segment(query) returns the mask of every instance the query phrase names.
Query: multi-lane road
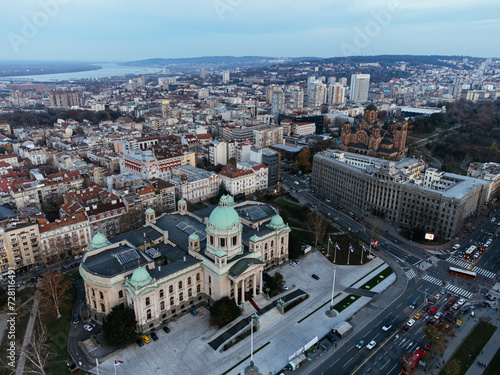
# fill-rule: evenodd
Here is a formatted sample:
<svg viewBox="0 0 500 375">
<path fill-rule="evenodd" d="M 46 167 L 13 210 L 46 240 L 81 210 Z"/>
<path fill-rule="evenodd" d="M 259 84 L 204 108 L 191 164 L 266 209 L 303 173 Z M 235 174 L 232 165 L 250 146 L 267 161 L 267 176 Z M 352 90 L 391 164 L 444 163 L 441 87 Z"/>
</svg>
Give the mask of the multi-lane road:
<svg viewBox="0 0 500 375">
<path fill-rule="evenodd" d="M 495 282 L 500 269 L 500 242 L 496 235 L 500 228 L 497 224 L 498 219 L 494 222 L 488 221 L 472 233 L 461 244 L 460 250 L 445 255 L 444 259 L 429 258 L 427 252 L 411 243 L 395 243 L 393 237 L 384 238 L 380 241 L 378 250 L 390 255 L 405 271 L 408 282 L 406 290 L 395 301 L 387 301 L 387 306 L 371 319 L 369 323 L 359 329 L 350 337 L 340 340 L 338 348 L 309 373 L 316 375 L 330 374 L 334 368 L 336 374 L 351 374 L 354 370 L 358 374 L 379 374 L 396 375 L 401 373 L 402 365 L 400 358 L 420 348 L 424 348 L 427 342 L 422 328 L 428 319 L 427 313 L 405 332 L 398 330 L 427 303 L 427 299 L 444 289 L 447 293 L 435 304 L 441 310 L 451 297 L 462 297 L 468 300 L 466 306 L 478 305 L 485 300 L 484 294 Z M 354 232 L 366 242 L 370 240 L 367 228 L 351 214 L 338 210 L 338 207 L 310 193 L 307 183 L 304 179 L 285 174 L 285 183 L 292 195 L 299 199 L 301 203 L 311 206 L 328 216 L 333 221 Z M 490 238 L 494 240 L 486 251 L 471 264 L 459 256 L 470 245 L 483 243 Z M 476 281 L 449 274 L 447 270 L 451 267 L 468 268 L 477 273 Z M 376 341 L 376 346 L 370 350 L 365 347 L 372 340 Z M 366 344 L 361 350 L 356 345 L 361 339 Z M 386 332 L 381 329 L 386 324 L 391 324 L 392 328 Z M 414 301 L 418 304 L 414 310 L 410 306 Z M 426 267 L 419 267 L 426 262 Z M 454 314 L 460 314 L 457 309 Z"/>
</svg>

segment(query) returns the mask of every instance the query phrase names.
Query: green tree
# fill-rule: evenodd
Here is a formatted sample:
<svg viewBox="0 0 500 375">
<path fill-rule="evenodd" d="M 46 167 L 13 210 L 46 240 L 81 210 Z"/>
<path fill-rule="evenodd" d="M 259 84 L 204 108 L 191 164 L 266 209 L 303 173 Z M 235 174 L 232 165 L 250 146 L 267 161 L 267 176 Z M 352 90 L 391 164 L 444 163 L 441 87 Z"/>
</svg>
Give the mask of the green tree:
<svg viewBox="0 0 500 375">
<path fill-rule="evenodd" d="M 270 296 L 274 296 L 280 293 L 282 288 L 285 284 L 285 281 L 283 275 L 278 271 L 276 272 L 275 272 L 274 276 L 270 277 L 267 282 L 267 286 L 270 290 Z"/>
<path fill-rule="evenodd" d="M 210 308 L 210 312 L 212 323 L 217 325 L 220 327 L 224 326 L 235 319 L 241 315 L 241 311 L 233 299 L 231 299 L 228 297 L 224 297 L 214 302 L 213 306 Z"/>
<path fill-rule="evenodd" d="M 103 330 L 106 335 L 106 343 L 111 346 L 118 347 L 123 347 L 133 342 L 136 336 L 136 328 L 137 322 L 136 322 L 134 310 L 129 308 L 125 308 L 121 305 L 118 305 L 113 308 L 103 324 Z"/>
</svg>

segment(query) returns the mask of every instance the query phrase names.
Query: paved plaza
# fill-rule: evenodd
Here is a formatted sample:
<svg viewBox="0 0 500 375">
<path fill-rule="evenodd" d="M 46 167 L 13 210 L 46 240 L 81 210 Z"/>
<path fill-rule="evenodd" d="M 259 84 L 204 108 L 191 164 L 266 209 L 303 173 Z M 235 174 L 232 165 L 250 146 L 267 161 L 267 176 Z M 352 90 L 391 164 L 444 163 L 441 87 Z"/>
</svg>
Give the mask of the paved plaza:
<svg viewBox="0 0 500 375">
<path fill-rule="evenodd" d="M 309 298 L 282 316 L 276 308 L 272 308 L 260 317 L 260 330 L 254 334 L 254 351 L 269 342 L 267 346 L 254 355 L 254 361 L 262 374 L 276 373 L 286 365 L 289 357 L 316 336 L 323 337 L 336 323 L 349 317 L 370 301 L 371 297 L 362 297 L 335 318 L 328 318 L 324 312 L 328 309 L 329 303 L 301 322 L 299 321 L 327 302 L 331 297 L 333 274 L 333 265 L 318 252 L 313 252 L 302 258 L 299 267 L 283 266 L 269 272 L 273 274 L 277 271 L 282 273 L 290 290 L 282 294 L 288 294 L 299 288 L 309 294 Z M 139 373 L 158 374 L 223 374 L 242 360 L 244 361 L 227 374 L 243 374 L 251 359 L 243 360 L 250 354 L 250 337 L 246 338 L 226 351 L 221 352 L 222 344 L 216 352 L 208 343 L 242 319 L 254 313 L 254 309 L 249 302 L 245 302 L 245 314 L 229 326 L 219 330 L 209 325 L 209 311 L 203 307 L 198 309 L 199 316 L 187 314 L 168 324 L 171 332 L 167 334 L 162 330 L 158 331 L 159 341 L 140 347 L 134 344 L 125 349 L 115 358 L 110 358 L 99 366 L 99 374 L 114 374 L 114 359 L 123 360 L 125 364 L 117 367 L 117 374 L 135 374 Z M 367 280 L 379 273 L 386 266 L 379 257 L 369 263 L 362 266 L 337 266 L 335 295 L 352 286 L 357 287 L 361 278 L 372 271 Z M 259 307 L 264 307 L 281 296 L 268 301 L 261 295 L 254 299 Z M 385 288 L 394 281 L 395 277 L 388 279 L 374 291 Z M 349 293 L 343 293 L 334 300 L 339 301 Z M 311 277 L 313 273 L 321 278 L 317 281 Z"/>
</svg>

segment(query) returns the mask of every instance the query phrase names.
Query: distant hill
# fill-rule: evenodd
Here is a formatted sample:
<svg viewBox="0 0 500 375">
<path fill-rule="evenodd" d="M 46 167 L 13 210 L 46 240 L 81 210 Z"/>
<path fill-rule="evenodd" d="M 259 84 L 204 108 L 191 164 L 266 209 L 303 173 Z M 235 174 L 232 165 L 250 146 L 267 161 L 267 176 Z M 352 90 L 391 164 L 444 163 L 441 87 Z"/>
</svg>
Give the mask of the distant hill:
<svg viewBox="0 0 500 375">
<path fill-rule="evenodd" d="M 300 57 L 296 58 L 282 57 L 248 56 L 234 57 L 236 56 L 202 56 L 204 57 L 184 58 L 158 58 L 126 62 L 119 65 L 128 66 L 151 67 L 161 68 L 178 67 L 197 69 L 203 67 L 220 70 L 225 69 L 229 69 L 238 67 L 243 68 L 259 67 L 281 63 L 293 63 L 308 60 L 315 60 L 319 58 L 315 57 Z"/>
<path fill-rule="evenodd" d="M 101 66 L 82 62 L 34 61 L 0 61 L 0 77 L 11 77 L 27 75 L 38 75 L 62 73 L 88 71 L 101 69 Z"/>
</svg>

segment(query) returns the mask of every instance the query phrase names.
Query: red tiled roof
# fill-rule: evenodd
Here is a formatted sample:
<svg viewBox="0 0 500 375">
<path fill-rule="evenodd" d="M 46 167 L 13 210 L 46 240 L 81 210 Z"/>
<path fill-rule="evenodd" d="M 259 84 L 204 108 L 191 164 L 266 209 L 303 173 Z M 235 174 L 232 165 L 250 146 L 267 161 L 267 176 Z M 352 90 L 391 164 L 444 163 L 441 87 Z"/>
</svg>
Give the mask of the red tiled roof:
<svg viewBox="0 0 500 375">
<path fill-rule="evenodd" d="M 83 212 L 82 212 L 75 215 L 62 220 L 58 220 L 54 222 L 43 225 L 39 225 L 39 232 L 42 233 L 74 224 L 87 220 L 87 218 Z"/>
</svg>

